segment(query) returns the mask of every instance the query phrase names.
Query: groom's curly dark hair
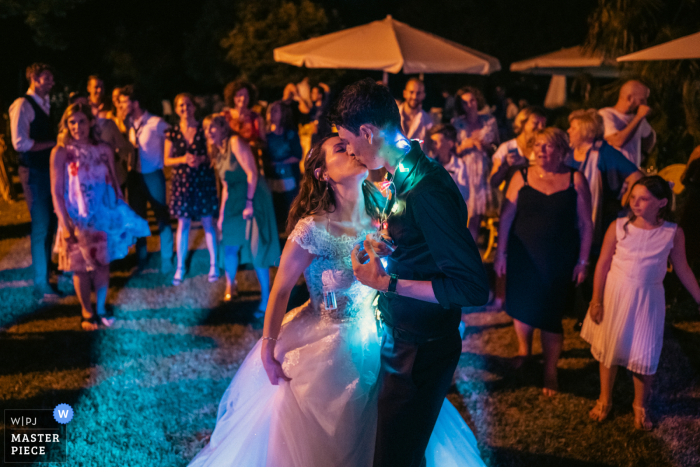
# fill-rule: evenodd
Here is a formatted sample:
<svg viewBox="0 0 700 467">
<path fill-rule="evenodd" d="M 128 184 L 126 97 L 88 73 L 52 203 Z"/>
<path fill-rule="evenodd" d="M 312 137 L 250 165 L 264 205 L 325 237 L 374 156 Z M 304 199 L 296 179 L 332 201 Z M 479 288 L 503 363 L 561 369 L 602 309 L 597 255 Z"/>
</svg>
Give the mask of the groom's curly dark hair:
<svg viewBox="0 0 700 467">
<path fill-rule="evenodd" d="M 378 83 L 369 77 L 345 87 L 329 112 L 328 120 L 333 125 L 340 126 L 359 136 L 359 127 L 364 124 L 371 124 L 382 129 L 401 129 L 401 119 L 398 107 L 395 100 L 387 86 Z"/>
</svg>

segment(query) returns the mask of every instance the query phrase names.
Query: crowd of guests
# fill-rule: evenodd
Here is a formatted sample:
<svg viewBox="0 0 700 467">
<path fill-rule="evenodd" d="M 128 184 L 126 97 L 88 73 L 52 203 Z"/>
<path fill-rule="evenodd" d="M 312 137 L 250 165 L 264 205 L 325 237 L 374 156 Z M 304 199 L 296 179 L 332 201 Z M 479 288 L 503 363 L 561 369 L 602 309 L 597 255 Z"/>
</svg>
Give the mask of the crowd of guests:
<svg viewBox="0 0 700 467">
<path fill-rule="evenodd" d="M 663 333 L 663 278 L 669 256 L 682 283 L 699 303 L 700 290 L 686 259 L 685 244 L 692 264 L 698 264 L 699 231 L 697 209 L 700 151 L 691 158 L 685 180 L 694 199 L 683 218 L 688 237 L 670 221 L 670 186 L 658 176 L 645 177 L 640 168 L 644 156 L 655 144 L 655 132 L 647 121 L 649 89 L 637 80 L 624 83 L 614 107 L 573 111 L 570 115 L 568 133 L 548 126 L 546 110 L 533 106 L 502 108 L 504 118 L 512 119 L 514 139 L 502 142 L 505 133 L 480 90 L 467 85 L 453 97 L 454 117 L 438 122 L 421 107 L 426 96 L 424 83 L 415 77 L 407 81 L 399 107 L 402 129 L 407 138 L 419 140 L 424 151 L 448 171 L 459 188 L 469 211 L 468 229 L 476 241 L 485 216 L 500 217 L 495 265 L 494 301 L 512 316 L 519 345 L 516 368 L 531 361 L 533 332 L 540 329 L 544 360 L 544 394 L 557 393 L 557 363 L 563 344 L 562 313 L 579 305 L 579 327 L 600 363 L 601 396 L 590 416 L 602 422 L 610 411 L 612 384 L 617 366 L 625 366 L 635 374 L 635 424 L 644 430 L 652 427 L 646 412 L 651 376 L 656 372 Z M 280 100 L 268 104 L 258 101 L 256 87 L 241 79 L 225 86 L 222 109 L 197 121 L 195 97 L 185 92 L 174 97 L 172 125 L 148 111 L 138 90 L 132 86 L 115 87 L 108 101 L 104 83 L 97 75 L 88 78 L 87 94 L 72 93 L 57 134 L 49 120 L 53 72 L 46 64 L 33 64 L 27 69 L 28 91 L 10 107 L 12 142 L 20 157 L 19 173 L 32 219 L 31 246 L 35 291 L 40 297 L 57 293 L 48 280 L 52 253 L 57 252 L 60 270 L 72 272 L 86 331 L 112 323 L 105 306 L 110 262 L 126 256 L 130 245 L 135 244 L 138 269 L 146 268 L 147 207 L 154 212 L 160 240 L 160 267 L 176 287 L 184 281 L 192 221 L 201 222 L 210 259 L 208 281 L 216 282 L 222 268 L 227 282 L 223 300 L 230 301 L 237 295 L 235 276 L 239 264 L 252 264 L 261 286 L 260 313 L 266 309 L 270 288 L 270 268 L 278 262 L 292 202 L 298 194 L 304 155 L 310 146 L 331 133 L 326 117 L 331 88 L 322 83 L 312 87 L 307 80 L 286 87 Z M 167 194 L 164 167 L 171 167 L 171 186 Z M 90 298 L 93 289 L 97 298 L 94 310 Z M 174 237 L 170 219 L 178 219 Z"/>
</svg>

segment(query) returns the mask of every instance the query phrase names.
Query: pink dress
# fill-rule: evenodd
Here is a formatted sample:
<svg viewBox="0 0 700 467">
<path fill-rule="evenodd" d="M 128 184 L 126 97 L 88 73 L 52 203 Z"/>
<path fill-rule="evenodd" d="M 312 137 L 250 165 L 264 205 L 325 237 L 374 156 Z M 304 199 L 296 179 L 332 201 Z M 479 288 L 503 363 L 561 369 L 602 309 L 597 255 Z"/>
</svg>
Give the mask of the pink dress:
<svg viewBox="0 0 700 467">
<path fill-rule="evenodd" d="M 649 375 L 656 373 L 663 342 L 665 311 L 665 294 L 662 282 L 667 271 L 667 261 L 672 248 L 677 227 L 674 223 L 666 222 L 660 227 L 650 230 L 641 229 L 632 225 L 625 217 L 616 220 L 616 232 L 617 244 L 605 285 L 604 296 L 604 313 L 602 322 L 596 325 L 587 314 L 581 333 L 582 338 L 591 344 L 591 351 L 594 358 L 609 368 L 613 365 L 623 366 L 635 373 Z"/>
<path fill-rule="evenodd" d="M 77 244 L 67 243 L 62 227 L 59 227 L 55 248 L 59 262 L 59 269 L 66 271 L 83 272 L 94 270 L 97 265 L 108 265 L 111 261 L 125 257 L 128 253 L 129 247 L 135 243 L 137 237 L 145 237 L 151 235 L 147 221 L 140 217 L 122 200 L 118 199 L 112 185 L 106 158 L 111 156 L 96 145 L 69 145 L 65 148 L 67 152 L 64 181 L 65 185 L 64 201 L 68 214 L 75 227 Z"/>
</svg>

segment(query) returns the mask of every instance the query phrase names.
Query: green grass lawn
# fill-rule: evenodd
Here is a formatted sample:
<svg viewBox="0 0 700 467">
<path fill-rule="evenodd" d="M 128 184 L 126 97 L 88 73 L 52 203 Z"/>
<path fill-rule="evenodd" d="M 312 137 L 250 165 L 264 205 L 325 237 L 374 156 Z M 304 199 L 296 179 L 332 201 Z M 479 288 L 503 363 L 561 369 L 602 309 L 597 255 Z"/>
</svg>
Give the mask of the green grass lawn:
<svg viewBox="0 0 700 467">
<path fill-rule="evenodd" d="M 81 332 L 78 301 L 73 295 L 51 304 L 38 305 L 31 296 L 31 274 L 29 268 L 28 217 L 23 203 L 0 203 L 0 403 L 1 408 L 53 408 L 59 403 L 69 403 L 76 413 L 69 425 L 68 466 L 184 466 L 205 443 L 214 426 L 219 399 L 242 361 L 261 334 L 262 322 L 252 316 L 258 304 L 257 284 L 251 271 L 240 271 L 238 278 L 242 294 L 236 302 L 222 307 L 219 302 L 224 282 L 207 283 L 208 256 L 201 246 L 201 231 L 192 237 L 196 248 L 186 280 L 178 289 L 170 286 L 170 277 L 159 275 L 156 260 L 142 276 L 132 276 L 128 260 L 114 264 L 109 298 L 117 320 L 113 328 L 92 333 Z M 587 414 L 598 395 L 597 363 L 591 358 L 587 344 L 572 332 L 573 319 L 565 320 L 565 345 L 560 367 L 561 394 L 549 400 L 540 394 L 541 362 L 519 372 L 511 371 L 510 360 L 517 348 L 511 321 L 503 312 L 486 312 L 467 315 L 468 332 L 454 386 L 449 396 L 476 434 L 482 454 L 488 466 L 700 466 L 700 315 L 692 305 L 684 301 L 669 310 L 665 345 L 656 384 L 653 407 L 658 426 L 651 434 L 633 431 L 631 376 L 620 371 L 611 420 L 599 425 L 588 420 Z M 157 238 L 151 240 L 150 247 L 157 247 Z"/>
</svg>

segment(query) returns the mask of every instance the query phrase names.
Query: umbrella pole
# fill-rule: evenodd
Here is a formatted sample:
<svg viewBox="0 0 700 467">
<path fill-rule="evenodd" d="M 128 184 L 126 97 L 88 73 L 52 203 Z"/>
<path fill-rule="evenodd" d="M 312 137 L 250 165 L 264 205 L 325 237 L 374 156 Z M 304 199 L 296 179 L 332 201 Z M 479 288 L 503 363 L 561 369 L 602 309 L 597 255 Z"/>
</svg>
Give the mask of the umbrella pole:
<svg viewBox="0 0 700 467">
<path fill-rule="evenodd" d="M 389 76 L 387 71 L 384 71 L 383 73 L 383 77 L 382 81 L 384 85 L 388 86 L 388 82 Z"/>
</svg>

